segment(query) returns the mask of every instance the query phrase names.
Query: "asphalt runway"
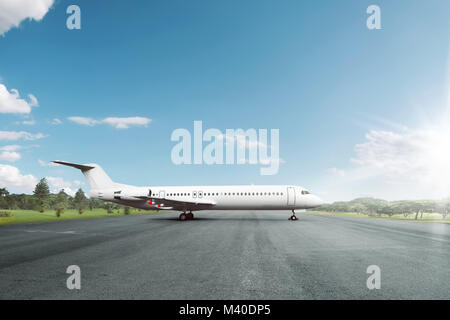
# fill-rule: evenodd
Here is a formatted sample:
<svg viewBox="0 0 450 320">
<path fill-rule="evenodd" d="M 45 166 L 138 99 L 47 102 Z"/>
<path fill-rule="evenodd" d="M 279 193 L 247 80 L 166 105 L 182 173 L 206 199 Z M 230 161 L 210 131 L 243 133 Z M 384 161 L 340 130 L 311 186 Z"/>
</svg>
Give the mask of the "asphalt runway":
<svg viewBox="0 0 450 320">
<path fill-rule="evenodd" d="M 298 214 L 300 221 L 288 221 L 289 212 L 264 211 L 212 212 L 195 212 L 196 220 L 179 222 L 175 213 L 117 217 L 7 226 L 0 227 L 0 299 L 450 299 L 450 224 L 420 223 L 359 218 L 328 217 L 305 213 Z M 81 269 L 81 290 L 69 290 L 66 286 L 66 270 L 69 265 L 78 265 Z M 368 265 L 378 265 L 381 270 L 381 289 L 367 289 L 366 281 L 369 276 L 366 272 Z"/>
</svg>

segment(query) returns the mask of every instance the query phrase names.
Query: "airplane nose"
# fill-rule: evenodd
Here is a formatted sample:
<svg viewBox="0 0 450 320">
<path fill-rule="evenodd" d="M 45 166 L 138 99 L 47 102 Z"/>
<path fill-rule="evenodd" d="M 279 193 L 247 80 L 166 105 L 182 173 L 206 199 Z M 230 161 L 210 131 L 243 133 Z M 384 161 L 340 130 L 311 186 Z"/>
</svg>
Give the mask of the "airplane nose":
<svg viewBox="0 0 450 320">
<path fill-rule="evenodd" d="M 326 202 L 319 197 L 317 197 L 318 201 L 318 206 L 324 205 L 325 203 Z"/>
<path fill-rule="evenodd" d="M 316 207 L 318 207 L 326 203 L 319 197 L 318 196 L 314 196 L 314 200 L 313 200 L 315 208 Z"/>
</svg>

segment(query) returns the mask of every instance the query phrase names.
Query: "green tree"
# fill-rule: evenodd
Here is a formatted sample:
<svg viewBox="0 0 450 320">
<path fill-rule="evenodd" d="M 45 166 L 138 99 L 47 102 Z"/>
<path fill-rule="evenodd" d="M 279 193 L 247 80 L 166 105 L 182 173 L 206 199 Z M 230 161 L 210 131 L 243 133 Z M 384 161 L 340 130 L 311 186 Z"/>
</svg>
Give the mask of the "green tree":
<svg viewBox="0 0 450 320">
<path fill-rule="evenodd" d="M 418 201 L 413 201 L 415 202 L 411 202 L 411 208 L 416 214 L 414 219 L 417 220 L 420 213 L 421 212 L 424 210 L 424 204 Z"/>
<path fill-rule="evenodd" d="M 75 207 L 78 210 L 79 214 L 82 214 L 87 201 L 87 199 L 82 189 L 80 187 L 76 193 L 74 199 L 73 198 Z"/>
<path fill-rule="evenodd" d="M 56 199 L 55 209 L 56 211 L 56 216 L 59 217 L 64 211 L 67 205 L 67 202 L 68 196 L 64 191 L 63 189 L 57 194 Z"/>
<path fill-rule="evenodd" d="M 445 199 L 436 202 L 435 211 L 439 212 L 442 216 L 444 220 L 445 220 L 450 210 L 450 197 L 449 199 Z"/>
<path fill-rule="evenodd" d="M 367 212 L 367 207 L 365 205 L 355 202 L 357 203 L 352 203 L 350 206 L 351 212 L 355 212 L 359 214 L 361 214 Z"/>
<path fill-rule="evenodd" d="M 35 188 L 34 193 L 34 195 L 38 202 L 38 209 L 40 212 L 44 212 L 45 208 L 46 207 L 50 192 L 49 191 L 49 187 L 46 179 L 42 178 L 38 183 Z"/>
<path fill-rule="evenodd" d="M 104 207 L 107 211 L 108 214 L 113 213 L 113 204 L 108 202 L 107 201 L 104 205 Z"/>
<path fill-rule="evenodd" d="M 6 188 L 0 188 L 0 209 L 9 209 L 8 197 L 9 193 Z"/>
<path fill-rule="evenodd" d="M 9 193 L 6 188 L 0 188 L 0 197 L 4 197 L 9 195 Z"/>
<path fill-rule="evenodd" d="M 443 200 L 443 209 L 441 213 L 443 217 L 444 221 L 445 220 L 447 216 L 449 211 L 450 211 L 450 198 Z"/>
<path fill-rule="evenodd" d="M 389 217 L 393 216 L 395 212 L 394 211 L 393 207 L 390 205 L 386 205 L 382 207 L 378 209 L 377 208 L 377 212 L 381 214 L 385 214 L 389 216 Z"/>
</svg>

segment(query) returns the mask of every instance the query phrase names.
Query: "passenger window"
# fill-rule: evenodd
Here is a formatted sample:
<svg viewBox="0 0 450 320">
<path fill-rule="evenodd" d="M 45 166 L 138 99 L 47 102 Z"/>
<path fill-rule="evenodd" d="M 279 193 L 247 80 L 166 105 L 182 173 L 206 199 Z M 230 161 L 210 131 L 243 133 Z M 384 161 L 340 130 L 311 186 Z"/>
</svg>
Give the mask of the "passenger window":
<svg viewBox="0 0 450 320">
<path fill-rule="evenodd" d="M 197 192 L 195 191 L 191 194 L 193 194 L 193 198 L 196 198 L 197 196 Z"/>
</svg>

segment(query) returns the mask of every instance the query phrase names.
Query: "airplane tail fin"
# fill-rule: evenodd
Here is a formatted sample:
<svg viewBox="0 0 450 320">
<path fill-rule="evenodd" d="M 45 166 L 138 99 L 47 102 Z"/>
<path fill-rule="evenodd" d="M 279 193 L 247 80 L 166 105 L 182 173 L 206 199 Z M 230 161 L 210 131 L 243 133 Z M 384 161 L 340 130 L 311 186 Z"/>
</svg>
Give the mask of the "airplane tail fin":
<svg viewBox="0 0 450 320">
<path fill-rule="evenodd" d="M 62 165 L 70 166 L 81 170 L 87 180 L 89 185 L 90 185 L 91 189 L 104 189 L 109 187 L 113 187 L 115 184 L 111 179 L 99 165 L 95 164 L 78 164 L 61 161 L 51 161 L 55 163 Z"/>
</svg>

